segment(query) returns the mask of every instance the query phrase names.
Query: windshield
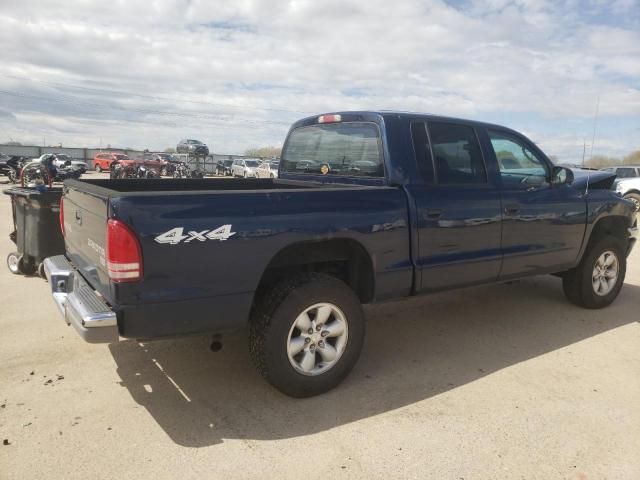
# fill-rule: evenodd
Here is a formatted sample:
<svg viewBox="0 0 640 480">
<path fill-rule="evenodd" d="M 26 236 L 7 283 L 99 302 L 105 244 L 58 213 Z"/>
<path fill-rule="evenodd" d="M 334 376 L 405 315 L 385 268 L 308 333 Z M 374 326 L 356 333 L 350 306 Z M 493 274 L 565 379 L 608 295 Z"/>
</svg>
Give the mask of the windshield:
<svg viewBox="0 0 640 480">
<path fill-rule="evenodd" d="M 253 168 L 258 167 L 259 163 L 258 161 L 252 160 L 246 160 L 245 163 L 247 167 Z"/>
<path fill-rule="evenodd" d="M 381 144 L 380 133 L 376 124 L 364 122 L 350 122 L 308 126 L 297 128 L 290 134 L 281 159 L 281 172 L 337 174 L 351 176 L 368 176 L 379 177 L 384 176 L 383 158 Z"/>
<path fill-rule="evenodd" d="M 122 154 L 116 154 L 114 156 L 116 160 L 125 160 L 130 158 L 126 155 Z"/>
<path fill-rule="evenodd" d="M 64 161 L 71 160 L 73 159 L 69 156 L 65 154 L 56 154 L 56 159 Z"/>
</svg>

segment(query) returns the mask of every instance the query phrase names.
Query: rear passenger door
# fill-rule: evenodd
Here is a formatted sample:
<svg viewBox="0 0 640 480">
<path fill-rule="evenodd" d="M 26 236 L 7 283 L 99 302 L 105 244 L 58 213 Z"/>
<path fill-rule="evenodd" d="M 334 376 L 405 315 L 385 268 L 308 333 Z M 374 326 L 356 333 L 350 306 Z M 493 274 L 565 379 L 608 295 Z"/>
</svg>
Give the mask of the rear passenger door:
<svg viewBox="0 0 640 480">
<path fill-rule="evenodd" d="M 417 181 L 409 187 L 416 203 L 418 238 L 418 265 L 420 272 L 420 289 L 424 292 L 497 280 L 501 263 L 501 202 L 495 168 L 488 169 L 480 146 L 476 129 L 470 124 L 440 121 L 415 121 L 411 126 L 413 143 L 419 175 Z"/>
</svg>

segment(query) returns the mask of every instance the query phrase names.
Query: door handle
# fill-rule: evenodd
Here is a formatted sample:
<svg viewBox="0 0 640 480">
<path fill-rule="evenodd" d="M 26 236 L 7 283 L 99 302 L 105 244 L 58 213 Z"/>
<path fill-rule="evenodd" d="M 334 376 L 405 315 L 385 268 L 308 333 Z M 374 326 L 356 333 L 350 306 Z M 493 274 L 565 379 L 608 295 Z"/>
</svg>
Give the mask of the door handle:
<svg viewBox="0 0 640 480">
<path fill-rule="evenodd" d="M 518 213 L 520 209 L 519 205 L 515 204 L 508 204 L 510 205 L 506 205 L 504 209 L 504 213 L 510 215 L 516 214 Z"/>
<path fill-rule="evenodd" d="M 442 211 L 438 209 L 427 209 L 426 212 L 425 217 L 428 219 L 437 219 L 441 217 Z"/>
</svg>

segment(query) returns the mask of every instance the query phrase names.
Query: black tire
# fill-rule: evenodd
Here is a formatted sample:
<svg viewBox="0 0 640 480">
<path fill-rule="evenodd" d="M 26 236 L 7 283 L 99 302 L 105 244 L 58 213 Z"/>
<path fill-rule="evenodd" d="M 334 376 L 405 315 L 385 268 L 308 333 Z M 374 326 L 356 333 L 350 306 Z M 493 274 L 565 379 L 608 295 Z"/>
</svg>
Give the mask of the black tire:
<svg viewBox="0 0 640 480">
<path fill-rule="evenodd" d="M 595 309 L 603 308 L 611 304 L 618 295 L 623 285 L 626 272 L 626 249 L 623 241 L 615 236 L 607 235 L 592 240 L 587 248 L 579 265 L 575 268 L 566 272 L 563 277 L 563 289 L 566 297 L 573 303 L 584 308 Z M 611 252 L 617 257 L 618 271 L 615 284 L 607 294 L 601 296 L 595 292 L 593 284 L 593 275 L 598 258 L 607 251 Z"/>
<path fill-rule="evenodd" d="M 282 281 L 260 295 L 253 308 L 250 326 L 250 350 L 252 358 L 260 374 L 272 385 L 286 395 L 299 398 L 312 396 L 324 393 L 337 386 L 349 373 L 359 358 L 365 335 L 365 318 L 359 299 L 345 283 L 333 277 L 324 274 L 311 273 L 298 275 Z M 303 374 L 297 371 L 289 360 L 287 349 L 289 334 L 297 317 L 309 307 L 322 302 L 329 303 L 339 308 L 343 313 L 347 324 L 348 337 L 342 354 L 333 366 L 325 371 L 313 376 Z"/>
<path fill-rule="evenodd" d="M 99 166 L 101 165 L 96 165 L 95 168 L 95 172 L 97 173 L 101 173 L 102 171 L 101 167 Z"/>
<path fill-rule="evenodd" d="M 636 193 L 629 193 L 625 195 L 624 194 L 624 198 L 630 200 L 634 203 L 636 208 L 636 212 L 640 212 L 640 194 Z"/>
</svg>

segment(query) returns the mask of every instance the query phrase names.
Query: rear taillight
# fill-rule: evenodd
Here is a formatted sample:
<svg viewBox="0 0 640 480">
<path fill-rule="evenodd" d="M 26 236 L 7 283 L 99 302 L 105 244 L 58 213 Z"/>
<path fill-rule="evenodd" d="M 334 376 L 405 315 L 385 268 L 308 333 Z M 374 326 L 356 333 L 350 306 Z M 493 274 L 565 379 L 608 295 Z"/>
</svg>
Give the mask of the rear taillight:
<svg viewBox="0 0 640 480">
<path fill-rule="evenodd" d="M 138 240 L 135 234 L 127 225 L 120 221 L 109 218 L 107 225 L 106 251 L 107 269 L 109 278 L 114 282 L 129 282 L 141 280 L 143 274 L 141 248 Z"/>
<path fill-rule="evenodd" d="M 59 207 L 59 219 L 61 231 L 63 236 L 65 235 L 64 222 L 64 200 L 61 196 Z"/>
</svg>

